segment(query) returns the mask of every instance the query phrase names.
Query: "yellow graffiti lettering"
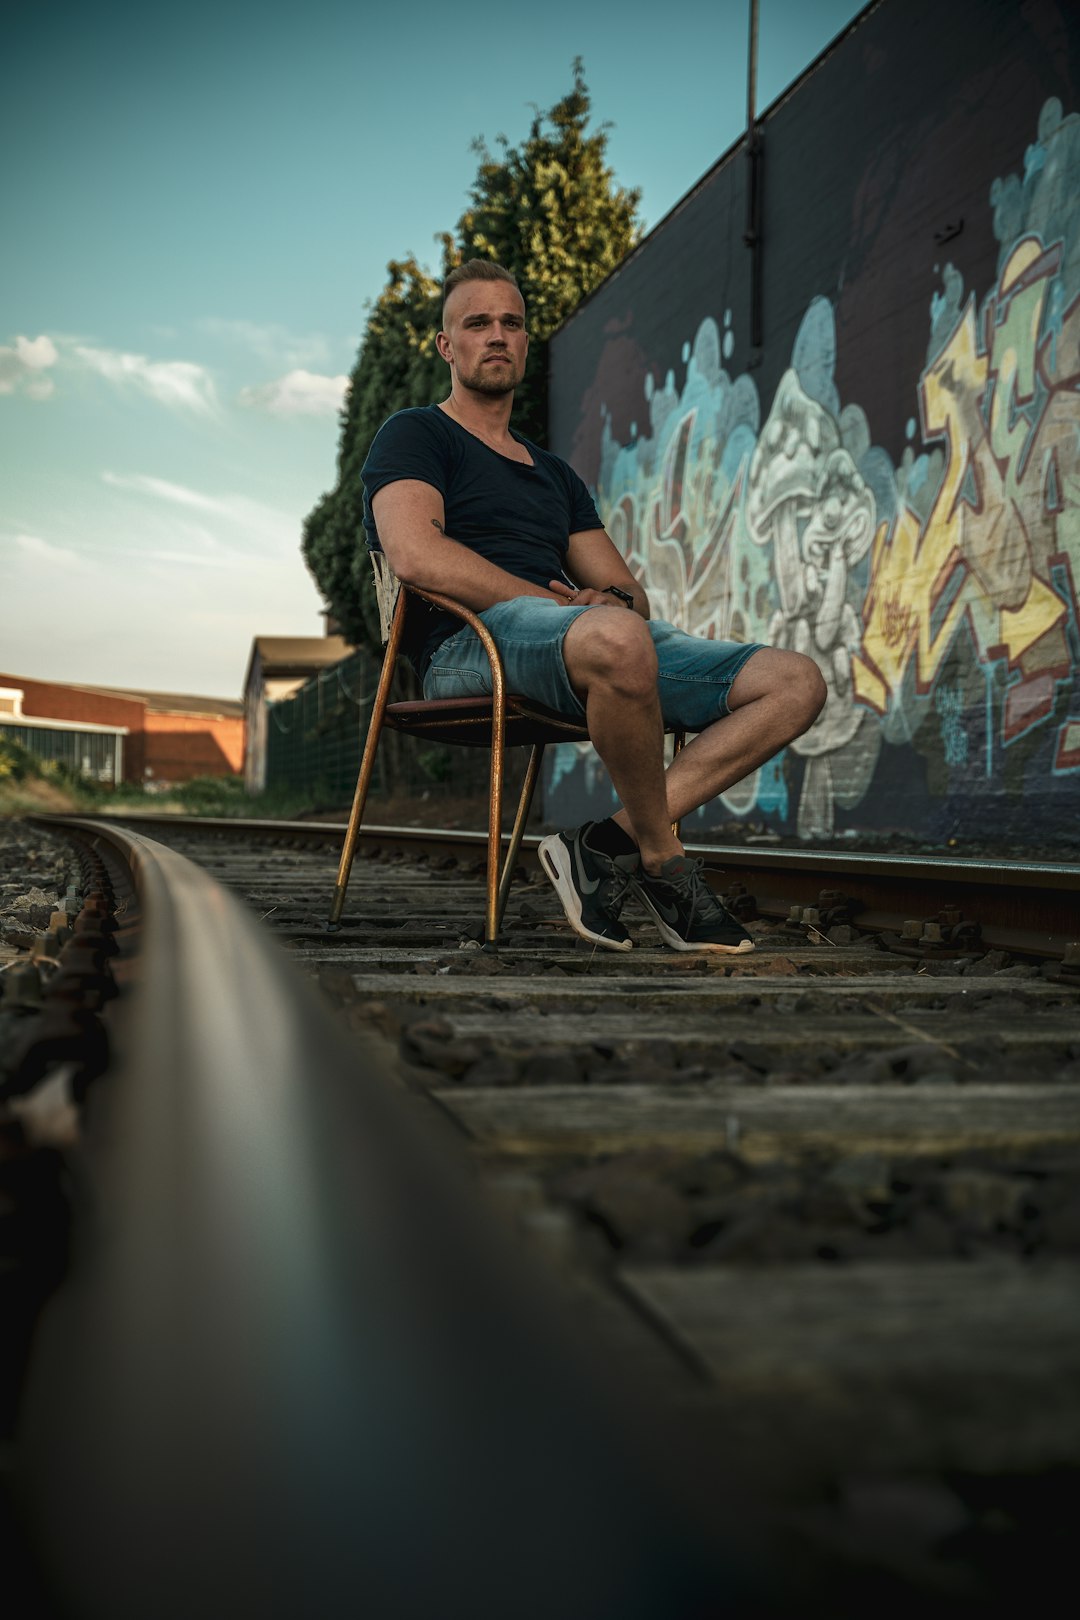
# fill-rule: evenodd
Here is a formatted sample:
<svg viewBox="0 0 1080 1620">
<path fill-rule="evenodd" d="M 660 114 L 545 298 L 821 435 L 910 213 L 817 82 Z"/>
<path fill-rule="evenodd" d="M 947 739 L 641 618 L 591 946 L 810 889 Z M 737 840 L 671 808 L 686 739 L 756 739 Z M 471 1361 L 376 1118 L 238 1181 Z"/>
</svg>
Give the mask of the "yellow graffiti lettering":
<svg viewBox="0 0 1080 1620">
<path fill-rule="evenodd" d="M 1016 413 L 1017 403 L 1032 399 L 1035 386 L 1037 340 L 1047 293 L 1046 281 L 1042 280 L 1022 286 L 1010 299 L 1002 321 L 995 327 L 992 338 L 992 371 L 997 375 L 990 410 L 990 441 L 995 454 L 1002 463 L 1012 466 L 1019 463 L 1023 449 L 1030 436 L 1030 427 L 1025 417 Z M 1012 255 L 1002 277 L 1003 289 L 1016 285 L 1033 262 L 1030 255 L 1023 252 L 1027 242 Z"/>
<path fill-rule="evenodd" d="M 1011 665 L 1018 663 L 1024 654 L 1052 629 L 1066 619 L 1066 608 L 1058 595 L 1036 578 L 1032 580 L 1030 592 L 1024 604 L 1016 610 L 1003 609 L 1000 614 L 1001 644 Z"/>
<path fill-rule="evenodd" d="M 858 701 L 882 714 L 886 711 L 888 700 L 889 689 L 884 680 L 857 655 L 852 655 L 851 667 L 853 691 Z"/>
<path fill-rule="evenodd" d="M 1059 769 L 1074 769 L 1080 766 L 1080 723 L 1068 722 L 1060 730 L 1057 763 Z"/>
<path fill-rule="evenodd" d="M 894 648 L 906 642 L 911 628 L 912 614 L 910 606 L 902 601 L 898 593 L 886 599 L 884 606 L 884 636 L 887 644 Z"/>
<path fill-rule="evenodd" d="M 1056 361 L 1046 366 L 1039 349 L 1050 279 L 1060 268 L 1060 248 L 1045 250 L 1036 237 L 1019 242 L 1004 268 L 980 330 L 974 299 L 969 299 L 951 337 L 922 377 L 920 394 L 924 439 L 942 439 L 946 448 L 945 475 L 925 524 L 906 506 L 900 510 L 891 535 L 883 528 L 874 540 L 859 659 L 854 661 L 855 691 L 881 713 L 914 659 L 917 690 L 927 692 L 935 681 L 962 619 L 966 616 L 981 660 L 1003 655 L 1026 677 L 1068 666 L 1065 605 L 1049 583 L 1050 558 L 1074 538 L 1071 500 L 1080 444 L 1080 398 L 1075 387 L 1078 353 L 1074 305 L 1059 334 Z"/>
</svg>

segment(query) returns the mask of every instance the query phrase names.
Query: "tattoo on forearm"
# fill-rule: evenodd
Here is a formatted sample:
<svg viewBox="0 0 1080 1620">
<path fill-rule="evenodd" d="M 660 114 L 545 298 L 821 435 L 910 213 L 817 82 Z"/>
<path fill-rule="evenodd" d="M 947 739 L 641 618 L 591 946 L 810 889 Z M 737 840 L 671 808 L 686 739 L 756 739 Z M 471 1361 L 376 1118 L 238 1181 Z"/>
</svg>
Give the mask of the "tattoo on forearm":
<svg viewBox="0 0 1080 1620">
<path fill-rule="evenodd" d="M 445 531 L 441 522 L 436 519 L 431 519 L 432 526 L 434 526 L 439 532 L 445 536 Z"/>
</svg>

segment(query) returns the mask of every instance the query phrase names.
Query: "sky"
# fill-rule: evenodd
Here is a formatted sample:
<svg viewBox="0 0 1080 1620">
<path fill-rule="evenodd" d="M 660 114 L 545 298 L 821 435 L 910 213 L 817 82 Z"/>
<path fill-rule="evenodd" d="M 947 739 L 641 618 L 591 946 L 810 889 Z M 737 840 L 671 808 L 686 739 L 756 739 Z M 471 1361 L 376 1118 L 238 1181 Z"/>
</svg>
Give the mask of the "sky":
<svg viewBox="0 0 1080 1620">
<path fill-rule="evenodd" d="M 653 227 L 740 136 L 745 124 L 749 0 L 680 0 L 664 9 L 635 0 L 549 0 L 539 9 L 484 1 L 371 5 L 368 0 L 307 0 L 306 4 L 102 0 L 96 7 L 40 0 L 7 24 L 0 118 L 0 206 L 7 227 L 0 262 L 0 671 L 32 678 L 227 697 L 238 697 L 254 635 L 321 635 L 321 600 L 299 552 L 303 518 L 335 480 L 339 406 L 370 304 L 385 282 L 387 261 L 411 252 L 434 269 L 437 233 L 455 227 L 477 169 L 474 138 L 522 140 L 536 108 L 548 108 L 572 87 L 572 59 L 582 56 L 595 120 L 610 122 L 608 157 L 620 185 L 641 188 L 644 226 Z M 766 108 L 864 7 L 855 0 L 761 0 L 757 107 Z"/>
</svg>

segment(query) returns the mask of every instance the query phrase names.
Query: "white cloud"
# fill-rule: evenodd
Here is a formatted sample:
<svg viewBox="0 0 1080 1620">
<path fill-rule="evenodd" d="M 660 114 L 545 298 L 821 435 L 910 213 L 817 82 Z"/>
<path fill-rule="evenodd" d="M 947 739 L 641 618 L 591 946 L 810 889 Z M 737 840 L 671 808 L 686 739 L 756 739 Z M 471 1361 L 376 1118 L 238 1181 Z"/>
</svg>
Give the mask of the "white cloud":
<svg viewBox="0 0 1080 1620">
<path fill-rule="evenodd" d="M 15 545 L 39 563 L 60 566 L 66 569 L 72 568 L 83 569 L 86 565 L 85 559 L 73 550 L 53 544 L 33 535 L 18 532 L 14 537 Z"/>
<path fill-rule="evenodd" d="M 295 367 L 326 362 L 329 357 L 329 346 L 325 337 L 318 333 L 294 334 L 283 326 L 273 323 L 261 324 L 241 319 L 227 319 L 208 317 L 196 322 L 198 330 L 212 337 L 246 348 L 272 367 Z"/>
<path fill-rule="evenodd" d="M 0 394 L 11 394 L 21 387 L 30 398 L 40 400 L 48 398 L 54 390 L 53 380 L 44 374 L 48 368 L 56 364 L 59 356 L 55 345 L 49 337 L 43 334 L 32 340 L 19 334 L 15 339 L 14 346 L 0 345 Z"/>
<path fill-rule="evenodd" d="M 239 394 L 240 403 L 279 416 L 312 415 L 335 415 L 341 407 L 348 384 L 348 377 L 344 374 L 332 377 L 297 369 L 265 385 L 245 388 Z"/>
<path fill-rule="evenodd" d="M 157 548 L 146 553 L 151 560 L 180 565 L 186 567 L 190 566 L 220 568 L 235 568 L 238 559 L 233 554 L 219 555 L 211 553 L 196 553 Z"/>
<path fill-rule="evenodd" d="M 129 474 L 116 474 L 106 470 L 102 475 L 103 482 L 113 487 L 131 490 L 150 495 L 199 510 L 220 514 L 223 510 L 224 500 L 220 497 L 212 497 L 191 488 L 147 475 Z"/>
<path fill-rule="evenodd" d="M 52 340 L 46 335 L 41 335 L 36 339 L 30 340 L 22 336 L 16 338 L 15 349 L 19 360 L 30 370 L 42 370 L 55 364 L 58 358 L 58 352 Z"/>
<path fill-rule="evenodd" d="M 48 679 L 167 691 L 239 694 L 254 634 L 321 635 L 318 595 L 302 564 L 295 536 L 289 548 L 231 549 L 227 566 L 208 566 L 176 528 L 181 509 L 142 501 L 127 516 L 113 509 L 91 514 L 78 533 L 82 567 L 73 568 L 49 530 L 49 553 L 13 543 L 15 529 L 0 530 L 0 555 L 4 560 L 0 600 L 0 644 L 5 668 Z M 87 613 L 88 583 L 95 601 L 109 604 L 107 613 Z"/>
<path fill-rule="evenodd" d="M 145 356 L 76 344 L 73 352 L 89 368 L 119 387 L 135 387 L 166 406 L 204 415 L 217 414 L 218 402 L 212 376 L 203 366 L 187 361 L 151 361 Z"/>
<path fill-rule="evenodd" d="M 112 487 L 150 496 L 154 499 L 226 519 L 254 543 L 267 541 L 296 549 L 299 542 L 299 524 L 294 517 L 242 494 L 212 495 L 190 487 L 147 475 L 104 472 L 101 480 Z"/>
</svg>

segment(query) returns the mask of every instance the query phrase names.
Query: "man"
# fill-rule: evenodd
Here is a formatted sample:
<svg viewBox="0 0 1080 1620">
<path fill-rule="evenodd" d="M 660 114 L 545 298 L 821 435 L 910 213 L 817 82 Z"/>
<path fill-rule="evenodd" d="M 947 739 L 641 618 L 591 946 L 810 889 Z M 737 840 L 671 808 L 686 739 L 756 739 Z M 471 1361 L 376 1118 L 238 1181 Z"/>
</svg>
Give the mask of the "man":
<svg viewBox="0 0 1080 1620">
<path fill-rule="evenodd" d="M 611 818 L 544 839 L 539 855 L 576 933 L 607 949 L 630 950 L 632 942 L 620 918 L 624 901 L 632 891 L 651 913 L 666 944 L 679 951 L 746 952 L 754 942 L 705 886 L 700 862 L 687 858 L 671 826 L 739 780 L 810 726 L 825 702 L 826 688 L 814 661 L 798 653 L 692 637 L 650 617 L 648 598 L 604 530 L 585 485 L 566 463 L 510 430 L 513 395 L 523 376 L 528 344 L 524 301 L 511 275 L 493 262 L 472 260 L 454 269 L 444 284 L 443 325 L 436 346 L 450 370 L 451 394 L 439 404 L 397 412 L 379 429 L 362 472 L 368 546 L 381 550 L 403 583 L 450 596 L 482 615 L 503 655 L 509 689 L 584 721 L 623 807 Z M 429 699 L 491 692 L 487 660 L 476 633 L 440 610 L 418 613 L 407 649 Z M 665 772 L 662 747 L 665 722 L 697 733 Z"/>
</svg>

